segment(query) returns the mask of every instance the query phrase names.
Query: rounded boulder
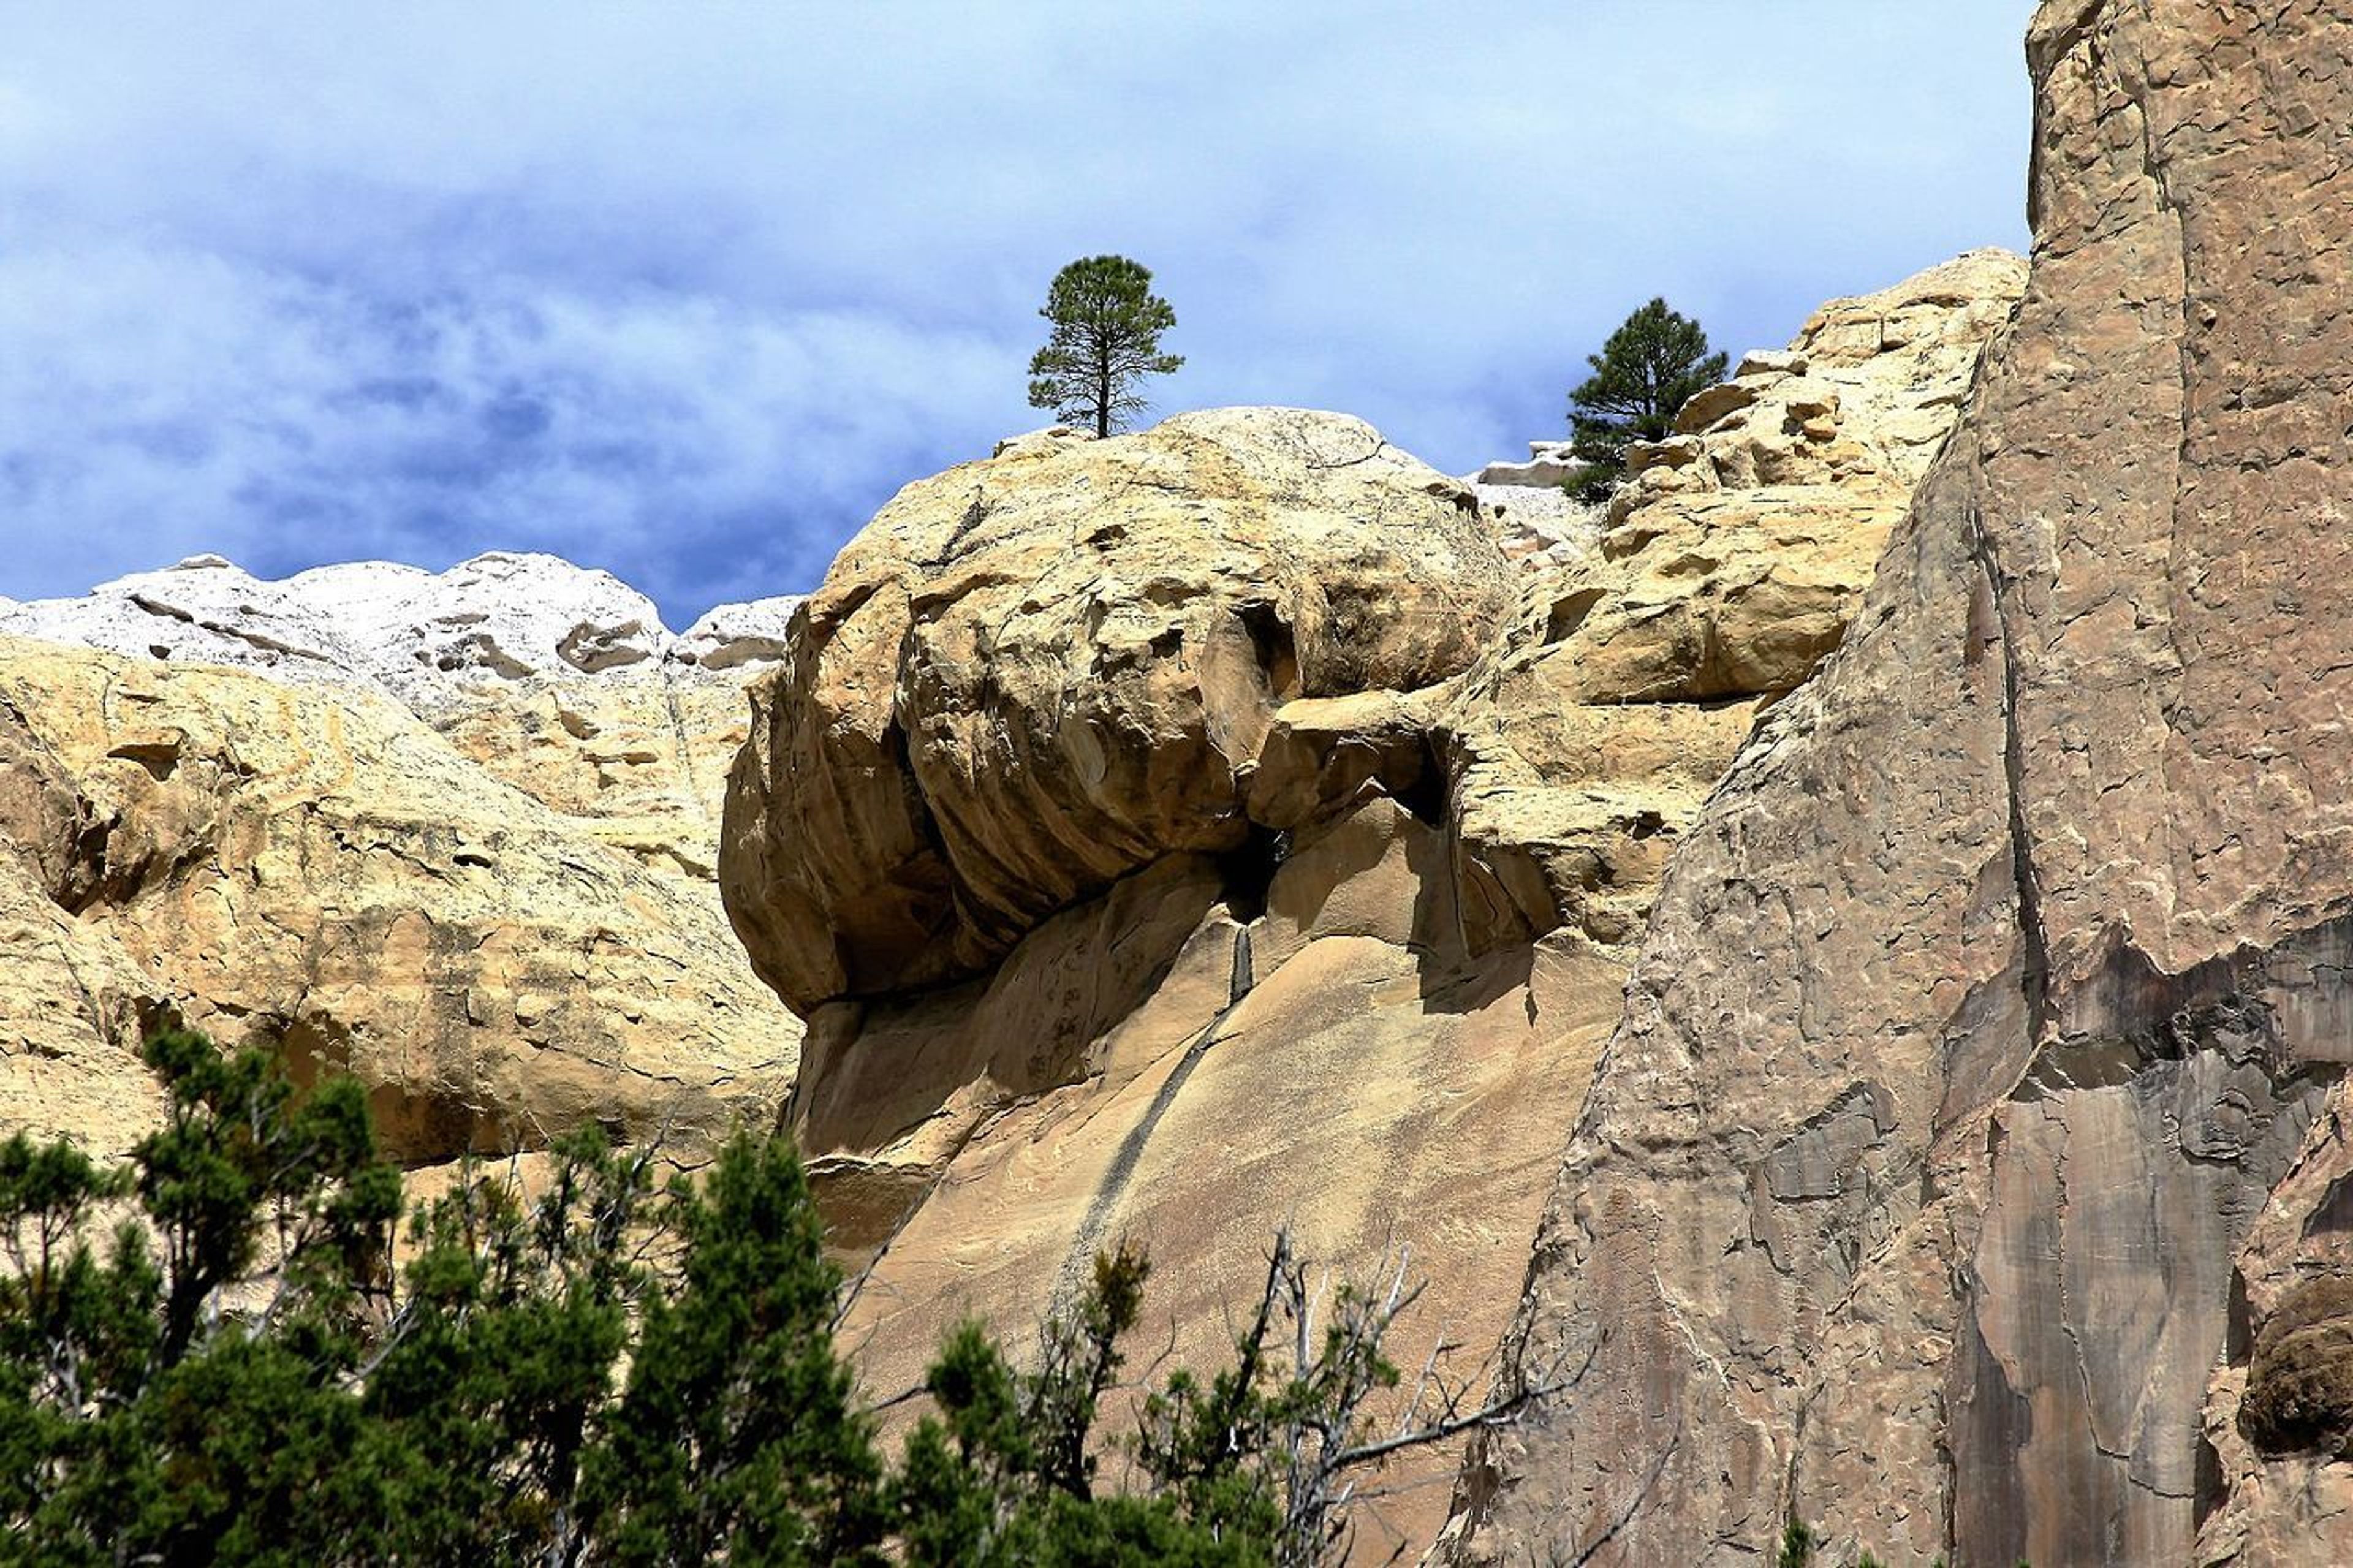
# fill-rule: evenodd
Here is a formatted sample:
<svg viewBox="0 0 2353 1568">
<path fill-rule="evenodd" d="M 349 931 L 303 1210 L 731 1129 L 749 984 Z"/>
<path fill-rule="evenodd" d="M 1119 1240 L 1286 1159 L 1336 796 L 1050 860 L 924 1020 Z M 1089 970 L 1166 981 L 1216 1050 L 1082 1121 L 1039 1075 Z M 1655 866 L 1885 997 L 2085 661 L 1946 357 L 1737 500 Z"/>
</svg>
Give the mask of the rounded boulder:
<svg viewBox="0 0 2353 1568">
<path fill-rule="evenodd" d="M 755 967 L 796 1010 L 982 973 L 1040 921 L 1170 853 L 1234 851 L 1250 841 L 1249 777 L 1276 707 L 1293 699 L 1426 688 L 1467 667 L 1508 605 L 1515 576 L 1463 486 L 1397 449 L 1359 419 L 1294 409 L 1230 409 L 1180 416 L 1134 437 L 1016 449 L 908 486 L 849 544 L 790 624 L 779 668 L 754 689 L 752 731 L 730 778 L 721 862 L 722 891 Z"/>
</svg>

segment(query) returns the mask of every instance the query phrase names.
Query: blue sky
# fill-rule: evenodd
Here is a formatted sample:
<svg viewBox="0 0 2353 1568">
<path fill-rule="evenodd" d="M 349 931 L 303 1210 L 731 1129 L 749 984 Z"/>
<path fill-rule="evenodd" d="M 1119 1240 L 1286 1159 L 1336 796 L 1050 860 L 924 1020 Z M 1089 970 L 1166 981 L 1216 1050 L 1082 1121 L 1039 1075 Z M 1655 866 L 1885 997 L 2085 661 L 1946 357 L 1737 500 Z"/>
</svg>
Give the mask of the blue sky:
<svg viewBox="0 0 2353 1568">
<path fill-rule="evenodd" d="M 675 627 L 713 603 L 810 587 L 841 542 L 898 487 L 1046 421 L 1024 398 L 1046 283 L 1065 260 L 1109 249 L 1145 261 L 1176 310 L 1184 370 L 1154 387 L 1156 412 L 1243 402 L 1343 408 L 1450 472 L 1562 432 L 1564 393 L 1611 325 L 1660 292 L 1731 350 L 1783 342 L 1821 299 L 1874 289 L 1976 244 L 2024 245 L 2026 0 L 1554 0 L 1547 4 L 955 4 L 765 0 L 0 1 L 0 595 L 46 596 L 206 550 L 272 576 L 324 562 L 378 556 L 437 568 L 485 549 L 551 549 L 652 593 Z"/>
</svg>

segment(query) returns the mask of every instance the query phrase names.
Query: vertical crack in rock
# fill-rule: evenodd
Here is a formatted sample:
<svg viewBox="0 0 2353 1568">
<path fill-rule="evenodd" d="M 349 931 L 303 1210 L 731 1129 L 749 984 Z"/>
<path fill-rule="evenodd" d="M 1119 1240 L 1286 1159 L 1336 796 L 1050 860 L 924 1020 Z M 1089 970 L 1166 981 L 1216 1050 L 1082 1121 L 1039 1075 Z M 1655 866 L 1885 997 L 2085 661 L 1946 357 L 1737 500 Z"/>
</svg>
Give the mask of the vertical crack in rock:
<svg viewBox="0 0 2353 1568">
<path fill-rule="evenodd" d="M 1123 1140 L 1091 1200 L 1085 1215 L 1077 1229 L 1059 1276 L 1058 1295 L 1067 1298 L 1079 1287 L 1114 1210 L 1131 1183 L 1146 1147 L 1160 1122 L 1208 1049 L 1217 1043 L 1225 1022 L 1249 995 L 1254 984 L 1250 929 L 1245 926 L 1236 928 L 1228 1002 L 1187 1041 L 1181 1058 L 1156 1091 L 1142 1117 Z"/>
<path fill-rule="evenodd" d="M 2163 158 L 2159 154 L 2146 85 L 2149 73 L 2145 58 L 2134 82 L 2120 82 L 2139 122 L 2143 174 L 2152 193 L 2155 216 L 2172 226 L 2173 253 L 2179 264 L 2176 310 L 2178 434 L 2167 526 L 2165 635 L 2176 666 L 2177 679 L 2191 661 L 2182 643 L 2181 614 L 2172 598 L 2191 591 L 2183 587 L 2182 524 L 2191 481 L 2193 433 L 2192 397 L 2198 346 L 2193 340 L 2194 323 L 2190 237 L 2185 212 L 2172 191 Z M 2160 706 L 2159 711 L 2171 735 L 2179 694 Z M 2167 750 L 2160 744 L 2152 761 L 2160 781 L 2166 779 Z"/>
<path fill-rule="evenodd" d="M 659 683 L 677 750 L 678 764 L 684 782 L 682 800 L 708 823 L 715 833 L 718 824 L 702 805 L 706 797 L 695 771 L 695 751 L 680 701 L 676 676 L 673 668 L 666 659 L 659 669 Z"/>
<path fill-rule="evenodd" d="M 2025 747 L 2019 718 L 2020 689 L 2018 650 L 2005 593 L 2005 577 L 1976 497 L 1968 501 L 1966 519 L 1973 555 L 1985 576 L 2000 640 L 2002 663 L 2003 762 L 2018 931 L 2021 942 L 2021 985 L 2026 1010 L 2028 1058 L 2041 1046 L 2048 1014 L 2051 963 L 2042 919 L 2028 812 Z"/>
</svg>

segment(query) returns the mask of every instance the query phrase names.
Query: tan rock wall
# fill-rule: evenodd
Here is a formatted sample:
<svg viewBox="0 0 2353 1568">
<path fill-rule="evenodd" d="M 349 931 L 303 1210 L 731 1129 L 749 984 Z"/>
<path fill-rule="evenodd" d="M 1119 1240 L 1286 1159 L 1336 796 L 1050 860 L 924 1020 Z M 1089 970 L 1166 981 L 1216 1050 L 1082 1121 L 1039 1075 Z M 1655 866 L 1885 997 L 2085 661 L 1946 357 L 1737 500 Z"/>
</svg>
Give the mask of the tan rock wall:
<svg viewBox="0 0 2353 1568">
<path fill-rule="evenodd" d="M 596 829 L 496 780 L 402 705 L 368 690 L 0 639 L 0 815 L 14 849 L 0 872 L 7 982 L 0 994 L 0 1121 L 120 1149 L 143 1132 L 154 1093 L 135 1057 L 140 1023 L 167 1007 L 226 1041 L 258 1037 L 283 1043 L 301 1071 L 346 1066 L 368 1081 L 387 1146 L 411 1163 L 536 1143 L 554 1131 L 595 1120 L 625 1137 L 693 1140 L 772 1112 L 795 1068 L 800 1027 L 750 975 L 729 939 L 710 883 L 653 870 Z M 663 840 L 691 841 L 692 826 L 652 810 Z"/>
<path fill-rule="evenodd" d="M 1272 880 L 1263 918 L 1241 924 L 1219 903 L 1192 927 L 1164 928 L 1157 983 L 1087 1045 L 1085 1059 L 1060 1083 L 1018 1096 L 1001 1083 L 927 1192 L 902 1189 L 883 1251 L 846 1327 L 872 1394 L 886 1397 L 915 1384 L 946 1330 L 974 1313 L 1016 1335 L 1099 1248 L 1122 1236 L 1146 1246 L 1156 1266 L 1137 1352 L 1207 1366 L 1228 1352 L 1227 1313 L 1246 1304 L 1275 1226 L 1290 1225 L 1303 1251 L 1343 1272 L 1367 1273 L 1387 1255 L 1433 1283 L 1394 1352 L 1417 1369 L 1441 1335 L 1471 1346 L 1504 1328 L 1512 1299 L 1492 1282 L 1514 1277 L 1556 1152 L 1551 1126 L 1574 1108 L 1620 997 L 1620 966 L 1568 933 L 1472 964 L 1450 942 L 1442 837 L 1384 798 L 1310 833 Z M 1403 1489 L 1369 1511 L 1364 1547 L 1377 1560 L 1401 1542 L 1420 1549 L 1443 1518 L 1451 1451 L 1410 1456 L 1382 1478 Z M 1017 1043 L 976 1016 L 934 1017 L 940 1035 Z M 903 1037 L 875 1030 L 857 1048 L 892 1051 L 892 1071 L 913 1068 Z M 1161 910 L 1192 908 L 1216 887 L 1178 882 Z M 1039 958 L 1051 928 L 1023 943 L 1013 962 Z M 1148 928 L 1115 944 L 1147 951 Z M 828 1208 L 856 1214 L 826 1185 Z"/>
<path fill-rule="evenodd" d="M 1962 426 L 1894 535 L 1849 640 L 1813 683 L 1771 713 L 1673 864 L 1544 1228 L 1513 1350 L 1524 1370 L 1591 1363 L 1538 1426 L 1489 1445 L 1466 1476 L 1463 1551 L 1477 1557 L 1558 1551 L 1617 1563 L 1751 1561 L 1791 1509 L 1836 1531 L 1839 1552 L 1972 1562 L 2181 1562 L 2232 1481 L 2202 1434 L 2209 1369 L 2230 1359 L 2233 1262 L 2347 1053 L 2339 920 L 2353 882 L 2341 821 L 2348 812 L 2341 579 L 2348 199 L 2329 176 L 2342 153 L 2353 27 L 2323 0 L 2270 7 L 2073 0 L 2043 7 L 2030 46 L 2038 88 L 2035 267 L 2015 324 L 1991 355 Z"/>
<path fill-rule="evenodd" d="M 599 841 L 656 869 L 715 886 L 721 809 L 728 768 L 746 736 L 749 709 L 744 679 L 675 667 L 617 670 L 590 680 L 485 680 L 459 687 L 440 700 L 422 707 L 420 715 L 470 761 L 582 826 Z"/>
<path fill-rule="evenodd" d="M 788 1122 L 810 1155 L 837 1247 L 868 1270 L 849 1328 L 878 1398 L 913 1387 L 944 1331 L 969 1312 L 1018 1336 L 1097 1247 L 1125 1234 L 1155 1258 L 1151 1326 L 1183 1361 L 1224 1353 L 1226 1311 L 1253 1289 L 1275 1226 L 1344 1272 L 1402 1247 L 1431 1284 L 1399 1355 L 1502 1331 L 1533 1229 L 1666 862 L 1764 708 L 1800 684 L 1839 636 L 1909 490 L 1881 461 L 1765 489 L 1658 490 L 1621 519 L 1614 552 L 1506 576 L 1450 489 L 1352 420 L 1238 410 L 1103 443 L 1035 443 L 905 491 L 848 551 L 795 631 L 731 783 L 724 889 L 736 926 L 810 1025 Z M 1906 316 L 1905 374 L 1963 382 L 2020 269 L 1986 256 L 1958 268 L 1968 300 Z M 1402 1461 L 1365 1551 L 1426 1545 L 1442 1519 L 1451 1453 Z M 958 959 L 993 878 L 1015 878 L 1046 910 Z M 1878 451 L 1877 410 L 1921 405 L 1891 389 L 1841 425 L 1856 452 Z M 1345 617 L 1316 607 L 1394 582 L 1399 616 Z M 1782 374 L 1741 405 L 1778 430 Z M 796 948 L 852 914 L 847 952 Z M 1119 744 L 1090 750 L 1096 719 L 1117 709 Z M 1752 439 L 1734 418 L 1699 448 Z M 873 994 L 839 995 L 862 963 Z M 1858 385 L 1881 373 L 1857 351 Z"/>
</svg>

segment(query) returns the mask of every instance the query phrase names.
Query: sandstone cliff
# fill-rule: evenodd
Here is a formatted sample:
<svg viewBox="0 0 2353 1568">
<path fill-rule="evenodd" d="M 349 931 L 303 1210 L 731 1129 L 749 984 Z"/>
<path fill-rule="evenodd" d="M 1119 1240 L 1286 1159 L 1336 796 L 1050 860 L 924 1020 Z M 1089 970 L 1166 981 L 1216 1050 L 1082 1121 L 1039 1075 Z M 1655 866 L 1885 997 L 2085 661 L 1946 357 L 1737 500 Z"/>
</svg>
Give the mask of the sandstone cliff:
<svg viewBox="0 0 2353 1568">
<path fill-rule="evenodd" d="M 1629 994 L 1546 1213 L 1509 1350 L 1521 1371 L 1575 1377 L 1535 1426 L 1489 1443 L 1465 1475 L 1460 1550 L 1482 1560 L 1752 1563 L 1791 1510 L 1888 1560 L 2011 1563 L 2344 1562 L 2353 1544 L 2342 1436 L 2351 1427 L 2346 1238 L 2343 1062 L 2353 1050 L 2344 976 L 2353 884 L 2345 579 L 2352 202 L 2337 175 L 2353 115 L 2353 16 L 2327 0 L 2253 8 L 2177 0 L 2049 0 L 2029 39 L 2037 100 L 2033 273 L 2014 323 L 1991 350 L 1962 424 L 1889 544 L 1850 637 L 1812 683 L 1770 713 L 1666 872 Z"/>
<path fill-rule="evenodd" d="M 719 783 L 743 732 L 743 662 L 771 651 L 782 606 L 737 606 L 673 640 L 639 595 L 548 557 L 490 556 L 438 575 L 377 564 L 331 568 L 267 584 L 210 557 L 110 584 L 81 599 L 6 606 L 0 623 L 0 1130 L 26 1126 L 120 1150 L 147 1129 L 153 1090 L 134 1055 L 142 1023 L 168 1009 L 224 1038 L 279 1041 L 300 1072 L 345 1066 L 368 1081 L 388 1148 L 412 1164 L 536 1143 L 551 1132 L 594 1120 L 626 1136 L 694 1141 L 737 1117 L 768 1117 L 791 1080 L 800 1026 L 750 974 L 720 915 L 713 885 Z"/>
<path fill-rule="evenodd" d="M 1354 419 L 1276 409 L 1193 415 L 1107 443 L 1032 437 L 904 491 L 847 548 L 791 630 L 731 783 L 721 884 L 754 963 L 810 1023 L 788 1121 L 812 1159 L 840 1248 L 872 1268 L 849 1326 L 877 1395 L 912 1385 L 944 1328 L 972 1310 L 1009 1328 L 1029 1321 L 1093 1247 L 1122 1233 L 1146 1242 L 1160 1268 L 1152 1306 L 1188 1356 L 1219 1350 L 1223 1308 L 1251 1290 L 1270 1231 L 1288 1221 L 1314 1255 L 1359 1265 L 1402 1246 L 1433 1283 L 1403 1354 L 1502 1332 L 1515 1276 L 1666 858 L 1755 721 L 1832 647 L 1918 471 L 1919 419 L 1950 422 L 1980 347 L 2023 280 L 2017 258 L 1981 252 L 1872 299 L 1828 307 L 1798 348 L 1751 369 L 1692 440 L 1684 484 L 1651 483 L 1597 550 L 1508 561 L 1475 490 L 1412 461 Z M 1426 1542 L 1441 1514 L 1446 1456 L 1410 1470 L 1388 1526 Z M 1814 339 L 1826 372 L 1853 378 L 1844 398 L 1798 363 Z"/>
</svg>

